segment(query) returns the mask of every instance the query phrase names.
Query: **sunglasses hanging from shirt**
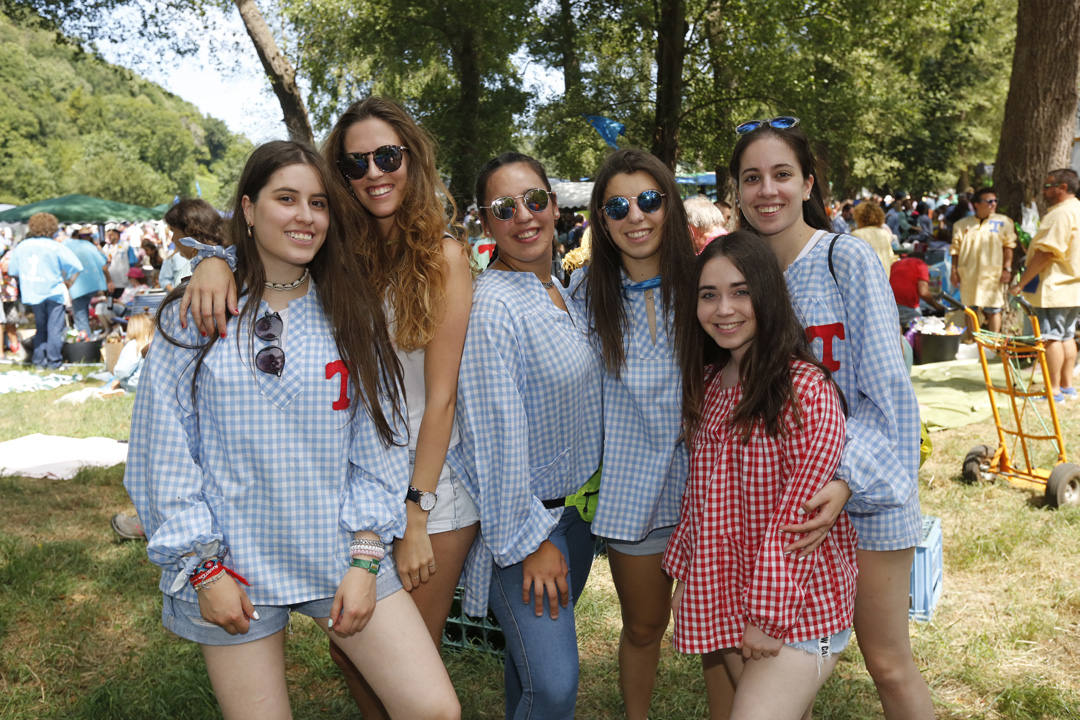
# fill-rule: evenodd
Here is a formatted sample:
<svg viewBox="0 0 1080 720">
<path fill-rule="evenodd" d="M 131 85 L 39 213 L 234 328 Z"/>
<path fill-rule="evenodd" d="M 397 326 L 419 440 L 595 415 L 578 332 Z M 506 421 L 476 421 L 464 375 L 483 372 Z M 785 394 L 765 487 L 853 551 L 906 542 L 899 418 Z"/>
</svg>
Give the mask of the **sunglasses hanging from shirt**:
<svg viewBox="0 0 1080 720">
<path fill-rule="evenodd" d="M 339 169 L 346 178 L 357 181 L 367 175 L 369 168 L 369 156 L 379 170 L 385 173 L 393 172 L 401 167 L 404 153 L 408 151 L 408 147 L 395 145 L 383 145 L 372 151 L 357 153 L 346 153 L 338 162 Z"/>
<path fill-rule="evenodd" d="M 264 341 L 276 343 L 259 350 L 255 357 L 255 363 L 258 370 L 262 372 L 280 377 L 282 374 L 285 362 L 285 355 L 280 343 L 283 330 L 283 320 L 278 312 L 266 312 L 263 316 L 257 319 L 254 325 L 254 333 L 257 338 Z"/>
</svg>

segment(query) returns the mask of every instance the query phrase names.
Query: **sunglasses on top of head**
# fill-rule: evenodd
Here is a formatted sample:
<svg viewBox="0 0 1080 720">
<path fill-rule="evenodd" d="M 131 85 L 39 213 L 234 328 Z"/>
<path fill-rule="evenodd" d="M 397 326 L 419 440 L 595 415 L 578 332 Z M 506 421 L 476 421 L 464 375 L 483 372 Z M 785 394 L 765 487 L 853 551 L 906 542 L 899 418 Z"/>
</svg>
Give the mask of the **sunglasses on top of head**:
<svg viewBox="0 0 1080 720">
<path fill-rule="evenodd" d="M 640 212 L 652 214 L 661 208 L 665 194 L 652 189 L 641 192 L 636 198 L 629 198 L 621 196 L 612 196 L 605 201 L 603 208 L 604 213 L 610 220 L 622 220 L 628 216 L 631 202 L 635 202 Z"/>
<path fill-rule="evenodd" d="M 799 118 L 791 116 L 779 116 L 771 119 L 752 120 L 744 122 L 735 127 L 735 131 L 739 136 L 748 134 L 766 126 L 779 130 L 791 129 L 800 123 Z"/>
<path fill-rule="evenodd" d="M 540 212 L 547 208 L 550 199 L 554 194 L 542 188 L 532 188 L 517 196 L 503 196 L 493 199 L 490 205 L 478 207 L 482 209 L 487 209 L 491 211 L 492 216 L 499 220 L 508 221 L 512 219 L 516 212 L 518 199 L 522 200 L 526 209 L 532 213 Z"/>
<path fill-rule="evenodd" d="M 357 153 L 344 153 L 343 157 L 338 160 L 338 168 L 346 178 L 353 180 L 361 179 L 369 172 L 369 156 L 378 169 L 386 173 L 394 172 L 401 167 L 404 152 L 409 151 L 407 147 L 395 145 L 383 145 L 372 151 Z"/>
</svg>

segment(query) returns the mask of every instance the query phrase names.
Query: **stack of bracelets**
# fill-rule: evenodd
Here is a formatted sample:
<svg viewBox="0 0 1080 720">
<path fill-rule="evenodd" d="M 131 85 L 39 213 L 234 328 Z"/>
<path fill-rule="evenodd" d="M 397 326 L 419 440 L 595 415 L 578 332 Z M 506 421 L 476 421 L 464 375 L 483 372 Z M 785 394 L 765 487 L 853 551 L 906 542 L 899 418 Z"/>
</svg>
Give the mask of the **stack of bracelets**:
<svg viewBox="0 0 1080 720">
<path fill-rule="evenodd" d="M 197 592 L 202 591 L 219 580 L 226 573 L 245 585 L 250 585 L 244 578 L 234 571 L 224 566 L 221 559 L 217 557 L 212 557 L 203 561 L 192 574 L 189 581 Z"/>
<path fill-rule="evenodd" d="M 385 556 L 386 549 L 382 542 L 376 539 L 360 538 L 354 538 L 350 545 L 350 566 L 364 569 L 374 575 L 378 574 L 381 561 Z"/>
</svg>

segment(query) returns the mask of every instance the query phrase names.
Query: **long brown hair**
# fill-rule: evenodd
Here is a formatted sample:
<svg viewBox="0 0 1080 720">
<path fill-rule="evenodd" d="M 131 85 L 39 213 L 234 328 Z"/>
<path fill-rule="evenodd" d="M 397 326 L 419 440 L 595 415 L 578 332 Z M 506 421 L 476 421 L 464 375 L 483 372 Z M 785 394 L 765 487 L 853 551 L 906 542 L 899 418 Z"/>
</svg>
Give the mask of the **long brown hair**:
<svg viewBox="0 0 1080 720">
<path fill-rule="evenodd" d="M 676 357 L 687 341 L 686 333 L 693 327 L 681 320 L 695 318 L 696 293 L 693 287 L 694 249 L 686 215 L 676 181 L 670 169 L 650 153 L 635 149 L 613 151 L 599 168 L 595 179 L 589 206 L 592 232 L 592 255 L 586 292 L 586 304 L 591 330 L 598 337 L 605 369 L 617 378 L 625 362 L 626 333 L 630 330 L 622 282 L 622 256 L 611 235 L 603 209 L 609 182 L 616 175 L 642 171 L 650 175 L 664 194 L 665 217 L 661 230 L 660 261 L 661 295 L 664 307 L 672 310 L 675 318 L 675 338 Z"/>
<path fill-rule="evenodd" d="M 817 366 L 828 379 L 831 373 L 813 356 L 804 332 L 795 315 L 777 259 L 764 240 L 753 232 L 741 230 L 715 239 L 698 256 L 692 282 L 695 298 L 703 267 L 715 257 L 727 257 L 746 280 L 754 314 L 756 333 L 740 363 L 739 377 L 743 387 L 742 396 L 731 417 L 731 422 L 740 433 L 742 442 L 747 443 L 754 427 L 760 424 L 771 437 L 788 432 L 782 423 L 784 407 L 791 401 L 796 426 L 801 426 L 801 416 L 791 377 L 791 360 L 798 359 Z M 683 387 L 683 419 L 685 436 L 692 441 L 701 424 L 705 385 L 731 358 L 731 352 L 720 347 L 708 336 L 694 312 L 679 319 L 693 325 L 690 339 L 680 356 Z"/>
<path fill-rule="evenodd" d="M 356 243 L 353 228 L 343 223 L 335 205 L 330 202 L 330 221 L 324 243 L 308 266 L 317 286 L 319 299 L 333 332 L 338 351 L 347 368 L 354 391 L 353 414 L 362 403 L 386 445 L 398 442 L 393 427 L 401 427 L 401 368 L 389 338 L 380 298 L 365 279 L 356 254 L 350 250 Z M 331 187 L 332 176 L 323 159 L 310 147 L 293 141 L 273 141 L 256 148 L 248 159 L 240 178 L 233 204 L 233 214 L 225 229 L 226 243 L 237 247 L 236 286 L 242 289 L 243 305 L 238 322 L 245 318 L 253 326 L 263 295 L 266 277 L 254 237 L 249 233 L 242 206 L 244 196 L 256 203 L 260 192 L 275 172 L 281 168 L 296 164 L 306 165 L 316 172 L 324 188 Z M 195 401 L 197 376 L 207 354 L 217 340 L 213 334 L 206 344 L 199 346 L 191 390 L 193 405 Z M 181 297 L 186 287 L 185 283 L 172 291 L 159 308 L 158 321 L 168 305 Z M 387 418 L 380 401 L 385 398 L 394 408 L 394 418 Z M 182 347 L 191 347 L 163 333 L 166 340 Z M 253 357 L 253 335 L 248 333 L 249 356 Z M 239 347 L 239 333 L 234 333 Z"/>
<path fill-rule="evenodd" d="M 378 118 L 393 128 L 406 148 L 407 183 L 401 204 L 394 216 L 394 226 L 390 237 L 381 240 L 375 220 L 354 195 L 350 181 L 342 173 L 334 171 L 334 180 L 326 185 L 332 203 L 340 208 L 345 223 L 359 230 L 352 248 L 361 257 L 366 273 L 379 295 L 385 297 L 393 312 L 395 341 L 402 350 L 415 350 L 428 345 L 441 321 L 445 295 L 442 242 L 448 231 L 468 250 L 462 229 L 454 226 L 456 205 L 437 171 L 435 142 L 398 103 L 385 98 L 372 96 L 352 104 L 338 120 L 324 143 L 323 154 L 330 167 L 336 170 L 344 156 L 344 140 L 349 127 L 367 118 Z"/>
</svg>

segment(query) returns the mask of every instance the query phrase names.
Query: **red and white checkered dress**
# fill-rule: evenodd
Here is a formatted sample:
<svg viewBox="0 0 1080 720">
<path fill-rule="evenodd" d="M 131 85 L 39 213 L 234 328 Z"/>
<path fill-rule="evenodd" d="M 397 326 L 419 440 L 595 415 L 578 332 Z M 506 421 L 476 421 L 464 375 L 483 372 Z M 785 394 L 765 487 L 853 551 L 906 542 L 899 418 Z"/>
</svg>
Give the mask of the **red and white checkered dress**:
<svg viewBox="0 0 1080 720">
<path fill-rule="evenodd" d="M 846 513 L 842 513 L 822 544 L 810 555 L 801 559 L 783 554 L 783 547 L 798 537 L 781 533 L 779 527 L 800 522 L 799 507 L 833 477 L 844 445 L 845 422 L 837 393 L 814 366 L 793 360 L 792 379 L 801 411 L 802 427 L 794 425 L 791 404 L 784 411 L 786 435 L 771 438 L 761 426 L 755 428 L 746 446 L 728 421 L 743 392 L 741 386 L 721 389 L 718 374 L 706 387 L 702 424 L 691 455 L 690 475 L 682 503 L 681 518 L 664 554 L 663 569 L 686 586 L 675 620 L 674 646 L 681 652 L 696 655 L 741 645 L 746 623 L 752 623 L 768 635 L 789 643 L 826 637 L 852 626 L 856 574 L 856 533 Z"/>
</svg>

